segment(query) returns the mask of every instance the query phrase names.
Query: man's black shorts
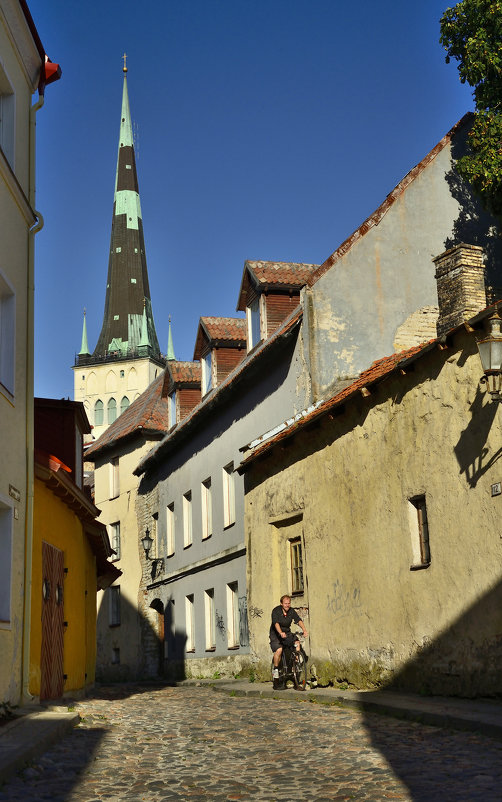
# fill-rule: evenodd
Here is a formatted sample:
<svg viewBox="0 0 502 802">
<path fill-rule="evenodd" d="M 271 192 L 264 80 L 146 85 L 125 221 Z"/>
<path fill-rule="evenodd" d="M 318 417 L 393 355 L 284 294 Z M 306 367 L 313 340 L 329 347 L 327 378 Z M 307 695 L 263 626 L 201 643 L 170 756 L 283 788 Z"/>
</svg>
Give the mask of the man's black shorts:
<svg viewBox="0 0 502 802">
<path fill-rule="evenodd" d="M 269 636 L 271 650 L 274 652 L 279 648 L 285 646 L 292 646 L 297 638 L 290 632 L 286 633 L 286 638 L 280 638 L 277 633 L 270 632 L 270 638 Z"/>
</svg>

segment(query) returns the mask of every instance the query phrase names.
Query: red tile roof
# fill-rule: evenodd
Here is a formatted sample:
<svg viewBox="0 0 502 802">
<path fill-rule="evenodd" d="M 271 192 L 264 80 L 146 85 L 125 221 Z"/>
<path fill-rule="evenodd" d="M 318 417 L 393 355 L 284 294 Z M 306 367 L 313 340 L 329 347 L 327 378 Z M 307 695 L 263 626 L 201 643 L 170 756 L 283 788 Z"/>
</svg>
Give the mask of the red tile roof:
<svg viewBox="0 0 502 802">
<path fill-rule="evenodd" d="M 283 429 L 277 434 L 252 450 L 250 454 L 240 463 L 239 470 L 243 471 L 252 462 L 282 441 L 322 416 L 351 397 L 364 391 L 371 385 L 387 377 L 396 370 L 403 367 L 409 361 L 423 354 L 437 345 L 438 340 L 434 339 L 420 345 L 391 355 L 375 361 L 368 369 L 364 371 L 352 382 L 323 402 L 314 410 Z M 369 389 L 366 394 L 370 394 Z"/>
<path fill-rule="evenodd" d="M 246 322 L 245 318 L 216 317 L 201 317 L 199 322 L 194 353 L 194 359 L 199 359 L 204 346 L 208 341 L 211 345 L 218 345 L 222 344 L 233 345 L 243 347 L 246 343 Z"/>
<path fill-rule="evenodd" d="M 201 369 L 200 362 L 185 362 L 174 360 L 169 360 L 166 365 L 166 373 L 168 370 L 174 383 L 200 383 L 201 379 Z"/>
<path fill-rule="evenodd" d="M 244 270 L 239 293 L 238 310 L 243 311 L 246 307 L 246 296 L 250 284 L 264 289 L 268 287 L 276 287 L 282 289 L 290 288 L 299 290 L 308 283 L 309 279 L 320 266 L 316 264 L 261 261 L 247 260 L 244 265 Z"/>
<path fill-rule="evenodd" d="M 85 459 L 94 460 L 97 454 L 106 448 L 113 446 L 119 441 L 139 431 L 152 435 L 163 435 L 168 429 L 168 399 L 162 396 L 162 391 L 164 380 L 164 372 L 162 372 L 147 388 L 106 430 L 85 452 Z"/>
<path fill-rule="evenodd" d="M 387 196 L 381 205 L 338 247 L 319 268 L 311 274 L 308 280 L 308 285 L 312 286 L 323 275 L 360 239 L 374 226 L 378 224 L 393 204 L 404 192 L 407 188 L 451 141 L 454 136 L 473 116 L 472 112 L 467 112 L 440 141 L 397 185 Z"/>
<path fill-rule="evenodd" d="M 302 307 L 297 307 L 273 334 L 260 345 L 246 356 L 242 362 L 213 390 L 209 392 L 197 406 L 171 431 L 144 457 L 134 471 L 135 475 L 140 475 L 159 459 L 163 453 L 181 437 L 187 434 L 191 426 L 200 419 L 202 415 L 210 410 L 228 395 L 249 370 L 258 365 L 263 355 L 268 353 L 273 346 L 284 338 L 290 336 L 302 318 Z"/>
</svg>

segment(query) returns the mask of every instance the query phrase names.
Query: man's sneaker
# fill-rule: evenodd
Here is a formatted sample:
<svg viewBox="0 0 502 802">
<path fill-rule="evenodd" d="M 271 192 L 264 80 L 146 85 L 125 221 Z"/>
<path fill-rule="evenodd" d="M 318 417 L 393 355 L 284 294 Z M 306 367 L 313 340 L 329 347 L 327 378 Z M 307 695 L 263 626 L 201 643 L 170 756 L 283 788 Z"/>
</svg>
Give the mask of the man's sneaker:
<svg viewBox="0 0 502 802">
<path fill-rule="evenodd" d="M 282 690 L 284 689 L 284 685 L 279 678 L 274 678 L 273 681 L 273 689 L 276 690 Z"/>
<path fill-rule="evenodd" d="M 279 677 L 279 672 L 278 668 L 275 668 L 273 671 L 273 679 L 278 679 Z"/>
</svg>

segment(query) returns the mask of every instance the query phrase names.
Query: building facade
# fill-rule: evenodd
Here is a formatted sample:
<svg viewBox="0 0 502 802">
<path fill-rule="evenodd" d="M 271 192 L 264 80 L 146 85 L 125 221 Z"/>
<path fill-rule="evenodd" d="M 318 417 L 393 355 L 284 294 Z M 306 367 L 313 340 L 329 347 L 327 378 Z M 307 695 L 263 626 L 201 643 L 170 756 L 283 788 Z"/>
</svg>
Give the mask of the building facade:
<svg viewBox="0 0 502 802">
<path fill-rule="evenodd" d="M 2 454 L 0 465 L 0 655 L 0 703 L 17 704 L 29 694 L 31 549 L 33 517 L 33 338 L 34 313 L 34 237 L 42 225 L 35 209 L 35 115 L 43 105 L 45 86 L 60 75 L 59 67 L 48 60 L 27 6 L 18 0 L 1 0 L 0 7 L 0 435 Z M 32 95 L 38 88 L 38 100 L 32 107 Z"/>
</svg>

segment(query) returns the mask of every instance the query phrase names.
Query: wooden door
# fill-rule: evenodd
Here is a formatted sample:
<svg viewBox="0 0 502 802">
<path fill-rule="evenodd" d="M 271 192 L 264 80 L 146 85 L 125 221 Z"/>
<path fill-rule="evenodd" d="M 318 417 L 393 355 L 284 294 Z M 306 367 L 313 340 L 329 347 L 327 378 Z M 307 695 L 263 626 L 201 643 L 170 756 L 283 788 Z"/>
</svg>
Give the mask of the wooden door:
<svg viewBox="0 0 502 802">
<path fill-rule="evenodd" d="M 62 551 L 43 541 L 42 546 L 42 633 L 41 656 L 41 678 L 40 699 L 55 699 L 62 696 L 64 680 L 63 673 L 63 657 L 64 611 L 63 598 L 64 563 L 64 556 Z"/>
</svg>

